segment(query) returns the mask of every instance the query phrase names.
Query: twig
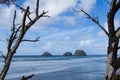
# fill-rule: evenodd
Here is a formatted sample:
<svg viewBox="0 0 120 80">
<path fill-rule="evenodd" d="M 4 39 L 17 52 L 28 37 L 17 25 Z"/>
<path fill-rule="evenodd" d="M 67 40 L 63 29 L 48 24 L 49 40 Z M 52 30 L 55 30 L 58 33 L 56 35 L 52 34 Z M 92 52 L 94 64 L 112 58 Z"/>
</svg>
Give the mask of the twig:
<svg viewBox="0 0 120 80">
<path fill-rule="evenodd" d="M 108 0 L 104 0 L 109 4 L 110 6 L 110 2 Z"/>
<path fill-rule="evenodd" d="M 0 52 L 1 54 L 5 61 L 6 58 L 2 52 L 1 50 Z"/>
<path fill-rule="evenodd" d="M 22 10 L 23 13 L 25 10 L 24 8 L 19 5 L 14 2 L 16 1 L 12 1 L 14 5 L 18 7 L 18 8 Z"/>
<path fill-rule="evenodd" d="M 11 31 L 15 31 L 15 25 L 16 13 L 16 9 L 14 12 L 13 24 Z"/>
<path fill-rule="evenodd" d="M 98 20 L 97 20 L 91 16 L 86 12 L 82 8 L 81 11 L 79 11 L 79 12 L 83 12 L 88 17 L 88 19 L 90 19 L 95 23 L 105 32 L 106 35 L 109 37 L 109 33 L 104 29 L 104 27 L 101 25 Z M 78 12 L 78 11 L 77 12 Z"/>
<path fill-rule="evenodd" d="M 50 18 L 50 16 L 48 15 L 44 15 L 46 14 L 50 11 L 44 11 L 43 9 L 43 11 L 40 16 L 39 14 L 39 17 L 43 16 L 41 17 L 46 17 Z"/>
<path fill-rule="evenodd" d="M 22 79 L 20 80 L 28 80 L 28 79 L 33 77 L 35 74 L 31 74 L 33 75 L 26 76 L 22 76 Z"/>
<path fill-rule="evenodd" d="M 37 0 L 36 3 L 36 16 L 38 16 L 39 12 L 39 0 Z"/>
<path fill-rule="evenodd" d="M 40 41 L 39 40 L 40 37 L 38 37 L 34 40 L 29 40 L 25 39 L 21 41 L 23 41 L 34 42 Z"/>
</svg>

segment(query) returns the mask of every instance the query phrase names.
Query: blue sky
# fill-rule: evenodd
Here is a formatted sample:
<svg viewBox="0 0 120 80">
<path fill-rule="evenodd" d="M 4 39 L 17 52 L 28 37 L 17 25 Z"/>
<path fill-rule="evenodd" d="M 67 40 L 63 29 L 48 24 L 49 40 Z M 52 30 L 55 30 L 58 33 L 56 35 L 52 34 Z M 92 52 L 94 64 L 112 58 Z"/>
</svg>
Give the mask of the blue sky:
<svg viewBox="0 0 120 80">
<path fill-rule="evenodd" d="M 40 55 L 46 51 L 56 55 L 61 55 L 66 52 L 69 51 L 73 53 L 78 49 L 83 50 L 89 55 L 93 54 L 100 55 L 106 54 L 107 44 L 107 37 L 104 33 L 98 26 L 88 19 L 87 19 L 85 15 L 81 13 L 77 13 L 73 11 L 73 8 L 78 9 L 76 10 L 83 9 L 94 17 L 98 16 L 101 24 L 102 25 L 107 29 L 107 27 L 106 16 L 109 9 L 109 4 L 106 3 L 105 0 L 89 0 L 91 1 L 85 0 L 40 0 L 40 12 L 44 11 L 42 10 L 49 11 L 48 15 L 52 17 L 50 18 L 42 18 L 35 24 L 33 26 L 27 33 L 24 38 L 27 39 L 33 39 L 39 36 L 40 36 L 40 41 L 35 43 L 25 42 L 21 43 L 21 44 L 16 54 L 21 55 Z M 0 36 L 1 36 L 0 40 L 4 40 L 2 41 L 0 41 L 0 51 L 4 51 L 2 52 L 6 53 L 6 48 L 7 42 L 5 41 L 8 37 L 10 33 L 10 28 L 12 24 L 13 14 L 14 10 L 17 10 L 17 19 L 16 23 L 19 24 L 21 23 L 21 19 L 22 15 L 20 10 L 13 5 L 10 5 L 10 7 L 4 5 L 0 5 L 0 29 Z M 31 11 L 34 11 L 35 9 L 35 5 L 34 7 L 35 1 L 36 0 L 21 0 L 20 4 L 24 7 L 29 6 L 27 5 L 31 6 Z M 115 22 L 116 28 L 120 25 L 119 12 L 116 18 L 115 17 Z M 32 17 L 35 15 L 31 15 Z"/>
</svg>

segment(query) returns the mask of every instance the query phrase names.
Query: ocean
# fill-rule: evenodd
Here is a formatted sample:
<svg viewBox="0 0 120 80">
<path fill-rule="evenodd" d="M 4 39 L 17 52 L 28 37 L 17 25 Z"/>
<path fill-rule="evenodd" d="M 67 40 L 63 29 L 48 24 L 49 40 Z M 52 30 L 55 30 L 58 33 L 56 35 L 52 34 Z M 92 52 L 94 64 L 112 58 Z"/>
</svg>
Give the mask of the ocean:
<svg viewBox="0 0 120 80">
<path fill-rule="evenodd" d="M 32 56 L 14 56 L 14 59 L 13 57 L 12 62 L 9 70 L 5 80 L 14 80 L 23 76 L 24 75 L 29 75 L 33 74 L 38 75 L 47 75 L 44 77 L 42 76 L 40 80 L 54 80 L 52 77 L 53 75 L 53 77 L 61 75 L 61 78 L 55 80 L 101 80 L 102 80 L 104 76 L 105 72 L 106 64 L 106 56 L 104 55 L 96 55 L 80 56 L 69 56 L 71 57 L 60 56 L 44 57 L 36 55 Z M 2 69 L 3 61 L 2 57 L 0 57 L 0 70 Z M 72 76 L 67 76 L 70 78 L 65 78 L 65 76 L 70 75 Z M 33 80 L 38 80 L 40 79 L 34 78 L 36 79 L 30 79 Z"/>
</svg>

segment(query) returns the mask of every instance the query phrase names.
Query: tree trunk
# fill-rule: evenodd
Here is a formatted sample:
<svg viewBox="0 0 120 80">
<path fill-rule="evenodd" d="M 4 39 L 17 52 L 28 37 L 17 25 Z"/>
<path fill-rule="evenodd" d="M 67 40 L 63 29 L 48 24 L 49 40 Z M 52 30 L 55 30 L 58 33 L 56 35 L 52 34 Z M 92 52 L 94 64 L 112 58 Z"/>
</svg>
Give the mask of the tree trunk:
<svg viewBox="0 0 120 80">
<path fill-rule="evenodd" d="M 111 64 L 112 58 L 114 54 L 115 53 L 110 53 L 107 58 L 107 65 L 105 78 L 104 80 L 115 80 L 116 71 L 112 66 Z"/>
<path fill-rule="evenodd" d="M 106 72 L 104 80 L 115 80 L 116 73 L 117 69 L 116 70 L 115 66 L 111 65 L 114 64 L 116 62 L 117 58 L 117 54 L 118 48 L 117 50 L 118 44 L 119 42 L 117 38 L 111 38 L 113 39 L 109 38 L 108 52 L 106 53 L 108 53 L 107 56 L 107 65 Z"/>
<path fill-rule="evenodd" d="M 0 80 L 4 80 L 7 73 L 9 69 L 13 55 L 12 53 L 9 53 L 9 56 L 6 58 L 5 63 L 1 72 L 0 76 Z"/>
</svg>

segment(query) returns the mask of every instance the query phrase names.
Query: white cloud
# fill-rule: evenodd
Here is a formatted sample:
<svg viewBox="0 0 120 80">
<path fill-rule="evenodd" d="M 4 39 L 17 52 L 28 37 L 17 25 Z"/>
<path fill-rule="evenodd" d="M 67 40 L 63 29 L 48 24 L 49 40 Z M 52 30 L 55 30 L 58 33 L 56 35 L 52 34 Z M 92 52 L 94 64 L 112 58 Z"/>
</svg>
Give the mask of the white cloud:
<svg viewBox="0 0 120 80">
<path fill-rule="evenodd" d="M 41 19 L 36 23 L 32 29 L 36 30 L 40 30 L 45 33 L 40 34 L 44 37 L 39 38 L 41 39 L 39 48 L 44 51 L 45 50 L 54 50 L 58 47 L 57 51 L 58 50 L 59 51 L 68 49 L 69 50 L 74 48 L 75 49 L 80 47 L 77 47 L 78 44 L 87 46 L 88 45 L 92 44 L 94 41 L 90 39 L 86 39 L 87 36 L 84 35 L 88 34 L 91 35 L 91 33 L 92 29 L 88 28 L 81 28 L 73 30 L 65 30 L 61 31 L 56 28 L 57 26 L 52 27 L 47 25 L 52 24 L 57 24 L 61 19 L 62 23 L 60 24 L 71 25 L 75 25 L 76 20 L 77 19 L 75 18 L 79 16 L 72 15 L 74 16 L 64 15 L 65 16 L 59 15 L 68 12 L 69 12 L 70 9 L 74 8 L 77 3 L 77 0 L 45 0 L 40 0 L 40 11 L 44 10 L 47 11 L 47 10 L 49 11 L 48 15 L 52 16 L 51 17 L 50 19 L 46 18 L 42 18 L 42 21 Z M 10 7 L 2 6 L 0 4 L 0 18 L 0 24 L 8 26 L 9 25 L 11 25 L 11 23 L 13 16 L 12 16 L 15 9 L 17 9 L 18 17 L 17 21 L 19 22 L 21 20 L 22 14 L 21 16 L 21 11 L 18 10 L 15 6 L 11 5 Z M 85 9 L 88 13 L 91 10 L 96 2 L 96 0 L 90 0 L 92 1 L 85 0 L 81 0 L 80 7 L 81 8 Z M 23 6 L 27 6 L 30 5 L 31 11 L 34 11 L 35 9 L 35 0 L 25 0 L 25 4 L 24 2 Z M 79 36 L 83 41 L 80 42 L 76 39 L 78 39 Z M 61 42 L 64 46 L 65 47 L 61 46 L 61 47 L 57 44 L 61 44 Z M 59 19 L 56 22 L 56 20 L 58 17 Z M 30 47 L 32 51 L 32 47 L 30 45 Z M 30 15 L 33 17 L 34 17 L 34 15 Z M 58 28 L 61 29 L 63 28 Z M 68 44 L 69 43 L 71 44 Z"/>
<path fill-rule="evenodd" d="M 118 28 L 120 24 L 119 20 L 115 20 L 114 22 L 115 26 L 115 30 L 116 29 Z M 106 31 L 108 31 L 108 28 L 107 21 L 103 23 L 103 25 Z M 100 35 L 98 36 L 105 36 L 106 35 L 102 29 L 98 34 Z"/>
<path fill-rule="evenodd" d="M 1 8 L 0 13 L 0 23 L 1 27 L 8 27 L 9 26 L 10 28 L 12 17 L 13 19 L 13 13 L 15 9 L 15 6 L 12 5 L 9 7 L 4 6 L 0 5 L 0 10 Z"/>
<path fill-rule="evenodd" d="M 70 41 L 70 37 L 68 36 L 66 36 L 64 40 L 60 42 L 60 45 L 65 45 L 69 44 Z"/>
<path fill-rule="evenodd" d="M 81 41 L 80 42 L 80 46 L 86 46 L 90 45 L 95 41 L 93 40 L 83 40 Z"/>
<path fill-rule="evenodd" d="M 75 25 L 76 21 L 75 22 L 75 17 L 71 16 L 65 16 L 63 17 L 64 23 L 64 24 L 68 26 L 72 26 Z"/>
<path fill-rule="evenodd" d="M 65 1 L 61 0 L 56 0 L 58 1 L 54 0 L 40 0 L 40 10 L 50 11 L 49 12 L 48 14 L 52 17 L 56 17 L 55 16 L 59 15 L 59 14 L 64 12 L 70 8 L 74 7 L 76 4 L 76 0 L 63 0 Z M 35 6 L 32 4 L 35 4 L 35 0 L 26 0 L 26 3 L 25 1 L 24 6 L 29 5 L 31 6 L 32 10 L 35 10 Z"/>
<path fill-rule="evenodd" d="M 49 13 L 47 14 L 53 18 L 51 19 L 56 18 L 59 16 L 61 17 L 60 14 L 68 11 L 75 7 L 77 4 L 77 0 L 56 0 L 58 1 L 54 0 L 40 0 L 40 13 L 43 10 L 47 11 L 48 9 Z M 1 19 L 0 17 L 0 24 L 4 26 L 10 26 L 12 22 L 11 22 L 13 17 L 13 13 L 16 8 L 17 12 L 17 23 L 20 23 L 22 17 L 21 12 L 19 9 L 12 5 L 10 5 L 10 7 L 0 5 L 1 10 L 0 11 L 1 14 L 0 15 Z M 81 0 L 80 6 L 81 4 L 80 8 L 83 8 L 83 6 L 85 10 L 90 11 L 94 5 L 96 1 L 97 0 L 86 1 L 88 0 Z M 47 18 L 45 19 L 39 20 L 34 26 L 36 27 L 32 29 L 44 29 L 42 28 L 46 26 L 45 25 L 52 23 L 50 22 L 55 23 L 55 20 L 54 22 L 51 20 Z M 75 23 L 75 16 L 65 16 L 63 20 L 65 21 L 62 21 L 66 23 L 64 24 L 74 25 Z M 35 0 L 26 0 L 23 5 L 23 7 L 25 7 L 29 5 L 32 12 L 35 11 L 35 2 L 36 4 Z M 32 14 L 31 16 L 33 17 L 36 16 Z M 7 25 L 6 23 L 7 21 Z M 38 27 L 40 28 L 37 28 Z"/>
<path fill-rule="evenodd" d="M 49 50 L 47 49 L 52 49 L 53 45 L 53 42 L 49 40 L 47 41 L 44 43 L 43 42 L 42 49 Z"/>
<path fill-rule="evenodd" d="M 96 0 L 89 0 L 91 1 L 85 0 L 81 0 L 81 1 L 78 7 L 82 9 L 83 9 L 88 12 L 92 9 L 93 9 L 96 2 Z"/>
</svg>

